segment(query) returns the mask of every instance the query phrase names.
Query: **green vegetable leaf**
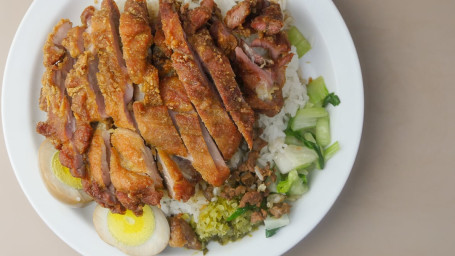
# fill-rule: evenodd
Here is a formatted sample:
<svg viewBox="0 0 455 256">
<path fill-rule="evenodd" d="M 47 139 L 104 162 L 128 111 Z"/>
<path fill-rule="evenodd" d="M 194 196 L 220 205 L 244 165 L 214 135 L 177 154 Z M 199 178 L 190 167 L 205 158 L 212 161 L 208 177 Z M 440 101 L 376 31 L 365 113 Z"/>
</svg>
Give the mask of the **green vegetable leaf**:
<svg viewBox="0 0 455 256">
<path fill-rule="evenodd" d="M 266 238 L 267 238 L 271 237 L 277 233 L 280 228 L 274 228 L 276 229 L 267 230 L 266 228 Z"/>
<path fill-rule="evenodd" d="M 308 184 L 308 182 L 307 175 L 303 174 L 299 174 L 299 176 L 302 180 L 303 184 Z"/>
<path fill-rule="evenodd" d="M 318 162 L 321 169 L 323 169 L 325 165 L 324 154 L 323 156 L 322 150 L 318 144 L 317 143 L 307 139 L 305 136 L 306 134 L 311 135 L 313 139 L 314 138 L 314 134 L 313 136 L 310 132 L 308 132 L 304 134 L 304 136 L 299 136 L 299 139 L 301 139 L 306 147 L 315 150 L 318 156 Z"/>
<path fill-rule="evenodd" d="M 292 186 L 295 181 L 299 178 L 298 174 L 296 170 L 293 170 L 289 172 L 287 178 L 286 178 L 278 183 L 277 186 L 277 192 L 280 193 L 284 194 L 288 192 Z"/>
<path fill-rule="evenodd" d="M 254 205 L 247 205 L 247 206 L 240 208 L 239 208 L 230 216 L 225 220 L 229 222 L 240 216 L 246 212 L 250 210 L 252 210 L 256 208 Z"/>
<path fill-rule="evenodd" d="M 324 153 L 324 157 L 326 160 L 326 161 L 332 157 L 340 148 L 338 141 L 337 141 L 331 145 L 327 148 L 326 149 Z"/>
<path fill-rule="evenodd" d="M 333 104 L 331 105 L 336 106 L 340 104 L 340 100 L 338 96 L 334 93 L 333 92 L 329 94 L 328 94 L 323 101 L 323 107 L 325 107 L 329 104 Z"/>
<path fill-rule="evenodd" d="M 308 41 L 302 34 L 295 26 L 292 26 L 287 32 L 288 38 L 290 43 L 296 47 L 297 54 L 300 59 L 306 52 L 307 52 L 311 49 L 311 45 Z"/>
<path fill-rule="evenodd" d="M 307 91 L 309 98 L 310 102 L 316 106 L 322 106 L 323 101 L 329 94 L 328 90 L 325 83 L 324 79 L 321 75 L 315 79 L 311 80 L 312 81 L 308 83 L 307 87 Z"/>
</svg>

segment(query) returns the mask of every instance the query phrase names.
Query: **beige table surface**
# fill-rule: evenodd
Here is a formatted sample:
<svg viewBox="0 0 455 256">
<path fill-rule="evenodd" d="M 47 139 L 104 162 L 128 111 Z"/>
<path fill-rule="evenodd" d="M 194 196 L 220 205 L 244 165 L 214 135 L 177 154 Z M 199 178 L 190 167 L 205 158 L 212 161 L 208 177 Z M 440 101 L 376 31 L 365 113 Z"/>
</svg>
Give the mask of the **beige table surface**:
<svg viewBox="0 0 455 256">
<path fill-rule="evenodd" d="M 286 254 L 291 255 L 455 255 L 455 108 L 452 102 L 455 98 L 455 0 L 382 0 L 334 0 L 350 30 L 357 48 L 364 77 L 365 99 L 365 116 L 364 131 L 359 153 L 350 177 L 343 191 L 331 210 L 318 226 L 302 241 Z M 18 185 L 6 153 L 3 136 L 0 136 L 0 202 L 2 206 L 0 213 L 0 255 L 77 255 L 77 253 L 52 233 L 34 211 Z M 7 54 L 16 29 L 31 0 L 12 1 L 0 0 L 0 73 L 2 78 Z M 20 100 L 20 95 L 14 95 Z"/>
</svg>

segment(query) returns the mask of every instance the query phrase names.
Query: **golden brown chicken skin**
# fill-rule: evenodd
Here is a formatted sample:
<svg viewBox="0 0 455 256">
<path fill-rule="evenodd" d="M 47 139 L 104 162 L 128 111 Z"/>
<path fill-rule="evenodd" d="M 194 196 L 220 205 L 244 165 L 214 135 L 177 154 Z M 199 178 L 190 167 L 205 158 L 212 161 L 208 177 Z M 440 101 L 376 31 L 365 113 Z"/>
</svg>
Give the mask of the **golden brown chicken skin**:
<svg viewBox="0 0 455 256">
<path fill-rule="evenodd" d="M 147 7 L 146 1 L 142 0 L 128 0 L 125 5 L 125 12 L 121 14 L 120 23 L 120 33 L 123 46 L 123 54 L 130 78 L 138 86 L 136 100 L 133 104 L 133 108 L 134 116 L 141 134 L 146 142 L 152 146 L 165 151 L 171 154 L 187 157 L 187 151 L 177 131 L 172 122 L 167 109 L 164 105 L 160 96 L 158 70 L 148 62 L 148 58 L 151 45 L 153 41 Z"/>
<path fill-rule="evenodd" d="M 188 150 L 193 167 L 201 174 L 203 179 L 215 186 L 220 186 L 229 176 L 230 172 L 216 146 L 208 134 L 204 137 L 203 125 L 200 122 L 199 118 L 190 101 L 182 84 L 177 77 L 164 78 L 160 85 L 161 91 L 166 105 L 171 111 L 173 117 L 178 127 L 181 136 Z M 209 143 L 211 146 L 209 149 Z"/>
<path fill-rule="evenodd" d="M 91 36 L 91 41 L 98 52 L 99 60 L 97 78 L 101 92 L 104 97 L 106 114 L 112 117 L 116 126 L 135 130 L 135 125 L 127 105 L 131 102 L 133 95 L 133 88 L 130 82 L 120 47 L 120 41 L 118 29 L 120 14 L 117 6 L 113 0 L 103 0 L 100 10 L 96 11 L 91 20 L 92 31 Z"/>
<path fill-rule="evenodd" d="M 166 39 L 166 43 L 173 51 L 171 58 L 175 70 L 179 78 L 182 82 L 189 99 L 197 111 L 202 121 L 215 141 L 224 158 L 229 160 L 236 151 L 241 141 L 241 135 L 227 113 L 202 70 L 200 64 L 197 60 L 188 43 L 180 21 L 179 16 L 173 5 L 174 1 L 166 0 L 160 0 L 160 12 L 163 31 Z"/>
<path fill-rule="evenodd" d="M 137 215 L 142 215 L 142 207 L 144 204 L 155 205 L 159 205 L 160 200 L 163 195 L 162 189 L 163 189 L 162 179 L 157 170 L 151 150 L 145 145 L 143 140 L 139 134 L 128 129 L 120 128 L 114 130 L 111 139 L 110 174 L 111 180 L 116 190 L 116 195 L 119 200 L 126 208 L 131 210 Z"/>
</svg>

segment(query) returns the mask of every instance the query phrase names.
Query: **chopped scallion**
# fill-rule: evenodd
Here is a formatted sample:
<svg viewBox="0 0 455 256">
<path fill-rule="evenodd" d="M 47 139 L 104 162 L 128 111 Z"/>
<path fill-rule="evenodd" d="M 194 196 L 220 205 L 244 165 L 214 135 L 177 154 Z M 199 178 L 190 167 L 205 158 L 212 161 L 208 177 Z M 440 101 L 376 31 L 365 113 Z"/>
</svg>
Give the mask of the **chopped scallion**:
<svg viewBox="0 0 455 256">
<path fill-rule="evenodd" d="M 240 208 L 239 208 L 231 215 L 226 219 L 227 222 L 231 221 L 240 216 L 246 212 L 250 210 L 252 210 L 256 207 L 253 205 L 247 205 L 247 206 Z"/>
<path fill-rule="evenodd" d="M 271 230 L 266 229 L 266 238 L 267 238 L 271 237 L 277 233 L 280 228 L 276 228 L 274 229 L 269 229 Z"/>
</svg>

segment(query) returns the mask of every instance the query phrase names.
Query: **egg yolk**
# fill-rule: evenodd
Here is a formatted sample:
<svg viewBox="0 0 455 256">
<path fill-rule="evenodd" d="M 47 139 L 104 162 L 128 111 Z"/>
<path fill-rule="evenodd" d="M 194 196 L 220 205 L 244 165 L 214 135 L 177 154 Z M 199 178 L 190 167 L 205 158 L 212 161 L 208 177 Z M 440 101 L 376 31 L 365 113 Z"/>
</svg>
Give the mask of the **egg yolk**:
<svg viewBox="0 0 455 256">
<path fill-rule="evenodd" d="M 140 245 L 146 242 L 151 236 L 155 228 L 155 219 L 153 211 L 148 205 L 143 207 L 143 215 L 139 217 L 135 216 L 133 212 L 128 209 L 124 215 L 109 212 L 107 218 L 107 222 L 109 230 L 113 237 L 123 244 L 130 246 L 135 246 Z"/>
<path fill-rule="evenodd" d="M 68 168 L 62 165 L 59 159 L 59 151 L 58 151 L 53 155 L 52 160 L 52 169 L 55 176 L 63 183 L 67 185 L 76 189 L 82 189 L 82 183 L 80 178 L 76 178 L 72 176 Z"/>
</svg>

